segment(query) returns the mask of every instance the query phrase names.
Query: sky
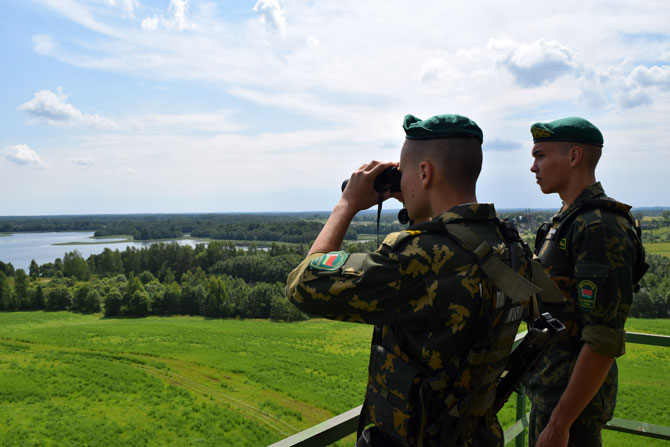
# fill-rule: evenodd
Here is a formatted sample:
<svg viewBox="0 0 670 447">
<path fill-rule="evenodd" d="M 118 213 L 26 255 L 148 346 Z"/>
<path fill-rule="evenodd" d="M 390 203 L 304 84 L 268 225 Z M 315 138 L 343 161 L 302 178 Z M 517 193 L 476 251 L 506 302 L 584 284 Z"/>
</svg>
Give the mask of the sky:
<svg viewBox="0 0 670 447">
<path fill-rule="evenodd" d="M 404 137 L 402 122 L 406 113 L 425 119 L 444 112 L 470 116 L 484 131 L 484 163 L 477 190 L 479 202 L 494 202 L 498 209 L 560 207 L 558 195 L 542 195 L 530 170 L 532 141 L 529 129 L 533 123 L 571 116 L 585 117 L 601 129 L 606 143 L 596 175 L 608 194 L 635 207 L 670 206 L 670 34 L 668 1 L 456 1 L 156 0 L 2 0 L 0 18 L 0 215 L 319 211 L 332 209 L 339 196 L 341 182 L 363 163 L 373 160 L 398 160 Z M 386 208 L 400 208 L 393 198 Z"/>
</svg>

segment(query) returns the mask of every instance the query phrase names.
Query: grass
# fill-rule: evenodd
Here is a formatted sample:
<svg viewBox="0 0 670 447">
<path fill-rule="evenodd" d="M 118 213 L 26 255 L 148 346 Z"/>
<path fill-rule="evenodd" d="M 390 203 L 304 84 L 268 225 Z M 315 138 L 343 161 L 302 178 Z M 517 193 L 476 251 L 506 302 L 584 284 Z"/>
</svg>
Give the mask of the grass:
<svg viewBox="0 0 670 447">
<path fill-rule="evenodd" d="M 60 312 L 0 313 L 0 445 L 87 445 L 198 446 L 205 445 L 256 446 L 269 444 L 361 404 L 365 388 L 371 326 L 319 320 L 287 324 L 264 321 L 210 320 L 197 317 L 111 319 Z M 628 353 L 619 360 L 621 383 L 616 417 L 670 426 L 667 408 L 657 402 L 670 402 L 670 354 L 667 349 L 628 344 Z M 670 320 L 629 320 L 628 330 L 670 334 Z M 607 432 L 605 445 L 660 445 L 644 438 Z M 515 420 L 511 402 L 499 413 L 504 428 Z M 350 438 L 340 444 L 352 444 Z"/>
<path fill-rule="evenodd" d="M 0 313 L 0 445 L 80 445 L 85 438 L 87 445 L 116 445 L 109 440 L 118 438 L 121 445 L 215 445 L 256 446 L 269 444 L 360 404 L 364 388 L 370 328 L 329 322 L 311 322 L 304 324 L 280 324 L 263 321 L 208 320 L 188 317 L 129 319 L 110 319 L 66 313 Z"/>
<path fill-rule="evenodd" d="M 657 243 L 645 243 L 644 245 L 646 253 L 649 254 L 661 255 L 663 256 L 670 257 L 670 243 L 666 242 L 661 243 L 655 242 Z"/>
</svg>

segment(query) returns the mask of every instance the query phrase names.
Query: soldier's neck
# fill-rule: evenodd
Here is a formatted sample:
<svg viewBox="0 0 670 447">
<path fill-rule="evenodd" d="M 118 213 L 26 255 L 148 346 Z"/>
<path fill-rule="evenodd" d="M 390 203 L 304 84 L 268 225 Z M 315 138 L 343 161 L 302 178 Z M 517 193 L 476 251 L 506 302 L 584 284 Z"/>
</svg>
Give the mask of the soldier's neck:
<svg viewBox="0 0 670 447">
<path fill-rule="evenodd" d="M 565 211 L 579 196 L 585 189 L 596 183 L 595 176 L 593 172 L 591 175 L 586 175 L 578 177 L 567 183 L 566 187 L 558 193 L 563 202 L 563 206 L 560 211 Z"/>
<path fill-rule="evenodd" d="M 433 218 L 438 216 L 456 206 L 468 203 L 477 203 L 477 198 L 475 192 L 460 192 L 451 190 L 449 193 L 440 194 L 436 194 L 431 203 L 431 215 Z"/>
</svg>

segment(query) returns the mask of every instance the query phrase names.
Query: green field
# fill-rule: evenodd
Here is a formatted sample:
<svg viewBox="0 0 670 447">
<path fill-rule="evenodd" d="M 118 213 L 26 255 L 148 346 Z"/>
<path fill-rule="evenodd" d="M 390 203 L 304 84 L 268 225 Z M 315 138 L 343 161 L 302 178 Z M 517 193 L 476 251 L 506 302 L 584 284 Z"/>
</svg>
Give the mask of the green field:
<svg viewBox="0 0 670 447">
<path fill-rule="evenodd" d="M 364 393 L 371 327 L 321 320 L 287 324 L 264 321 L 211 320 L 195 317 L 112 319 L 61 312 L 0 313 L 0 446 L 122 445 L 126 446 L 264 446 L 360 404 Z M 619 362 L 621 381 L 617 417 L 670 426 L 666 403 L 670 401 L 670 350 L 628 344 L 627 353 Z M 628 330 L 670 334 L 670 320 L 630 320 Z M 668 443 L 607 432 L 604 445 L 664 445 Z M 513 422 L 513 408 L 504 408 L 500 415 L 504 427 Z"/>
<path fill-rule="evenodd" d="M 670 243 L 664 242 L 655 242 L 651 243 L 644 243 L 645 250 L 647 254 L 652 254 L 670 257 Z"/>
</svg>

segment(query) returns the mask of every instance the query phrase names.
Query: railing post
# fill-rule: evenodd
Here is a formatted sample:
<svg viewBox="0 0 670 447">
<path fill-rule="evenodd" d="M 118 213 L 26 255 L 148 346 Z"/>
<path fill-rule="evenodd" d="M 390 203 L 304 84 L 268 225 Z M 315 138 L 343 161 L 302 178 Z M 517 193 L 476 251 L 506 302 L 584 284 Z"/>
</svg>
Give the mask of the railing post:
<svg viewBox="0 0 670 447">
<path fill-rule="evenodd" d="M 523 387 L 519 387 L 516 393 L 516 420 L 518 421 L 525 417 L 525 413 L 526 401 L 525 397 L 525 393 Z M 525 447 L 526 430 L 525 429 L 515 438 L 515 447 Z"/>
</svg>

